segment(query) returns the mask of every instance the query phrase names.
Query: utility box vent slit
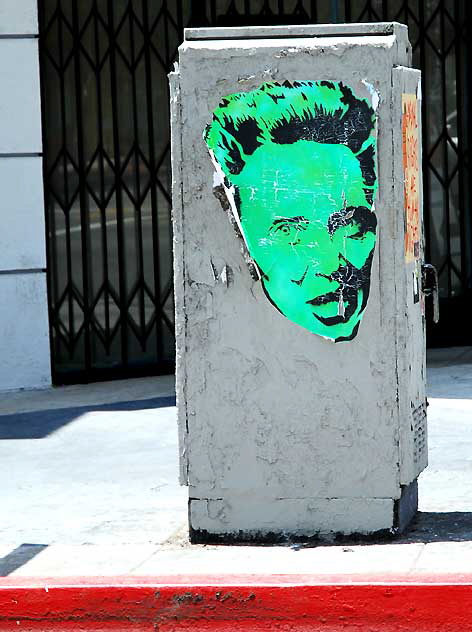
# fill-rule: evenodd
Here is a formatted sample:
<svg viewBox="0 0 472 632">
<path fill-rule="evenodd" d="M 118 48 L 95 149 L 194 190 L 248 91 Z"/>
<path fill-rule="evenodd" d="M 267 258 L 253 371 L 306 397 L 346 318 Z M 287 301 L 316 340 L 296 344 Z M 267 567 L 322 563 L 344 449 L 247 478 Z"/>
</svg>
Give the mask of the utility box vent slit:
<svg viewBox="0 0 472 632">
<path fill-rule="evenodd" d="M 415 464 L 419 464 L 426 449 L 426 427 L 427 419 L 426 404 L 422 403 L 412 411 L 413 423 L 414 447 L 414 460 Z"/>
</svg>

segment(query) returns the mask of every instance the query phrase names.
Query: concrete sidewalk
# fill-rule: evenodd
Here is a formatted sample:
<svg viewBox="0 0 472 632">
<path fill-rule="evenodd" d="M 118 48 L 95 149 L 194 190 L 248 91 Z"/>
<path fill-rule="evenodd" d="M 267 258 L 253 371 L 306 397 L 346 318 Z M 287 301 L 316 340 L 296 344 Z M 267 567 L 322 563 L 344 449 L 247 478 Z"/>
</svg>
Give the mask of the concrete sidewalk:
<svg viewBox="0 0 472 632">
<path fill-rule="evenodd" d="M 172 377 L 153 378 L 4 395 L 0 405 L 0 473 L 2 484 L 0 516 L 0 576 L 53 576 L 130 574 L 139 575 L 266 573 L 304 573 L 347 574 L 358 573 L 467 572 L 472 570 L 472 349 L 435 350 L 428 355 L 430 466 L 420 478 L 420 515 L 408 535 L 388 543 L 317 546 L 236 547 L 189 545 L 186 536 L 187 490 L 177 483 L 177 439 Z"/>
</svg>

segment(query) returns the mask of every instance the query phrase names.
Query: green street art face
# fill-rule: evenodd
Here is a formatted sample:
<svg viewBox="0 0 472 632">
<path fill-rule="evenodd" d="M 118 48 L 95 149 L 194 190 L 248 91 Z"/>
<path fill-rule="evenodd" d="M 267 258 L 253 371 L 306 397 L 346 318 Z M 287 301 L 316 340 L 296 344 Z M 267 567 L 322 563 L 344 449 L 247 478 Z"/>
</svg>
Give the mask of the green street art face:
<svg viewBox="0 0 472 632">
<path fill-rule="evenodd" d="M 223 99 L 205 133 L 205 139 L 216 168 L 223 175 L 227 196 L 238 219 L 249 252 L 258 267 L 266 295 L 278 310 L 289 319 L 314 333 L 335 341 L 349 340 L 355 337 L 369 295 L 371 266 L 376 236 L 376 217 L 372 210 L 376 181 L 374 156 L 375 152 L 374 113 L 367 100 L 356 98 L 351 89 L 340 82 L 264 83 L 258 90 L 228 96 Z"/>
</svg>

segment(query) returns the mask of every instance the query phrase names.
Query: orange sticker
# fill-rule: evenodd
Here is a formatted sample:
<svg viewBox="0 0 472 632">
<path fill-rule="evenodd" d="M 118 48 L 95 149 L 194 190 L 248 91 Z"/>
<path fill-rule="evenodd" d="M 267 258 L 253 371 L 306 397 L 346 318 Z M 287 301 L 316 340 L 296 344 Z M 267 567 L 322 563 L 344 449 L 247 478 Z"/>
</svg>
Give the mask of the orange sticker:
<svg viewBox="0 0 472 632">
<path fill-rule="evenodd" d="M 402 136 L 403 158 L 405 202 L 405 256 L 407 263 L 419 258 L 420 242 L 420 201 L 419 144 L 417 101 L 416 94 L 402 94 Z"/>
</svg>

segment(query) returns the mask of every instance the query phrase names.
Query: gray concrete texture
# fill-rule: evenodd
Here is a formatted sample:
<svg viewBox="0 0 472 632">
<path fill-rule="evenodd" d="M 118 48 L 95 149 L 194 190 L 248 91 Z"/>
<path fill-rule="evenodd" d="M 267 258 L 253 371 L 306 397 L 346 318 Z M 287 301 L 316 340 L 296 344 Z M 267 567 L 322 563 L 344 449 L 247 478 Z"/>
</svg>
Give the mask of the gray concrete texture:
<svg viewBox="0 0 472 632">
<path fill-rule="evenodd" d="M 0 479 L 2 483 L 0 519 L 0 576 L 63 576 L 131 574 L 135 575 L 265 573 L 367 573 L 470 572 L 472 565 L 472 348 L 432 351 L 428 371 L 430 465 L 419 478 L 420 513 L 408 533 L 391 541 L 352 542 L 306 547 L 294 545 L 267 547 L 190 545 L 187 538 L 187 491 L 178 485 L 178 461 L 176 411 L 172 403 L 173 386 L 170 378 L 155 378 L 62 388 L 38 393 L 25 392 L 9 396 L 8 415 L 0 414 Z M 32 401 L 35 395 L 41 400 L 35 412 Z"/>
<path fill-rule="evenodd" d="M 190 519 L 197 539 L 213 534 L 246 539 L 289 533 L 312 535 L 319 531 L 372 532 L 394 526 L 394 501 L 424 467 L 426 452 L 415 456 L 416 432 L 411 412 L 424 405 L 421 306 L 413 303 L 412 276 L 404 257 L 404 211 L 401 132 L 401 92 L 417 92 L 418 72 L 394 67 L 410 65 L 410 50 L 405 27 L 391 24 L 389 29 L 360 36 L 356 26 L 336 36 L 320 27 L 313 33 L 289 32 L 286 39 L 277 39 L 279 32 L 265 40 L 268 30 L 248 29 L 244 32 L 223 29 L 210 41 L 206 30 L 188 32 L 189 38 L 180 48 L 178 69 L 171 77 L 177 357 L 177 391 L 181 445 L 181 480 L 189 485 Z M 276 310 L 267 299 L 260 282 L 251 279 L 241 251 L 241 244 L 213 192 L 213 167 L 201 135 L 223 96 L 256 88 L 265 81 L 336 79 L 354 87 L 362 96 L 368 82 L 378 94 L 378 197 L 375 203 L 379 226 L 372 270 L 369 302 L 356 339 L 336 345 L 293 324 Z M 217 277 L 212 270 L 231 272 Z"/>
</svg>

